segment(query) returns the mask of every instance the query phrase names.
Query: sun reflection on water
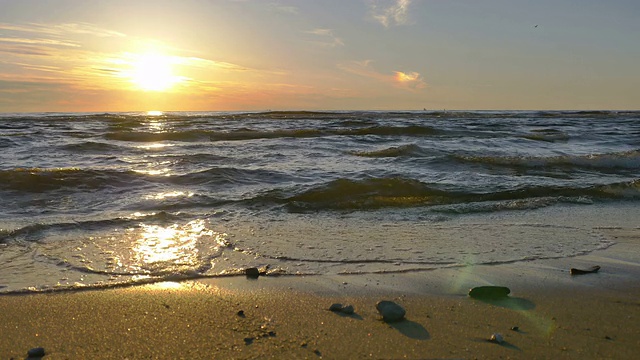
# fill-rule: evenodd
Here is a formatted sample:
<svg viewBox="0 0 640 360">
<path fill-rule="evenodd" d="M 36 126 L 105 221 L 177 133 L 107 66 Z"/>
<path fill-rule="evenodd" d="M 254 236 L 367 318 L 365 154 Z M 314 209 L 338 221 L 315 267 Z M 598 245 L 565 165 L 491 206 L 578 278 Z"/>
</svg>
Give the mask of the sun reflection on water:
<svg viewBox="0 0 640 360">
<path fill-rule="evenodd" d="M 170 173 L 171 169 L 167 168 L 162 168 L 164 169 L 144 170 L 132 170 L 138 173 L 140 173 L 148 175 L 156 176 L 163 175 L 168 176 L 172 175 Z"/>
<path fill-rule="evenodd" d="M 135 148 L 149 150 L 162 149 L 168 147 L 176 146 L 173 144 L 167 144 L 159 143 L 156 143 L 152 144 L 148 144 L 135 146 L 137 147 Z"/>
<path fill-rule="evenodd" d="M 172 191 L 168 192 L 163 192 L 155 194 L 145 196 L 145 199 L 162 200 L 168 198 L 186 197 L 190 197 L 194 196 L 194 192 L 175 191 Z"/>
<path fill-rule="evenodd" d="M 164 226 L 142 223 L 136 228 L 127 229 L 129 233 L 136 234 L 132 239 L 130 266 L 139 270 L 162 273 L 177 273 L 185 271 L 196 271 L 211 264 L 204 264 L 219 249 L 226 246 L 226 234 L 216 232 L 207 228 L 204 219 L 197 219 L 183 225 L 175 224 Z"/>
</svg>

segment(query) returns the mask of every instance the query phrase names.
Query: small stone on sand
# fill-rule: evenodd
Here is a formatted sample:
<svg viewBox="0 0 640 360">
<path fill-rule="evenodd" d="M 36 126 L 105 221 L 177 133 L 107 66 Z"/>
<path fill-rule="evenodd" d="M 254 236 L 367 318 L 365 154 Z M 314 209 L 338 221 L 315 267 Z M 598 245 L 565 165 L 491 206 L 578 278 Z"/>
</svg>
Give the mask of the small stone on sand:
<svg viewBox="0 0 640 360">
<path fill-rule="evenodd" d="M 351 305 L 343 306 L 343 304 L 337 303 L 333 303 L 329 308 L 330 311 L 336 312 L 340 312 L 345 314 L 350 315 L 354 313 L 354 307 Z"/>
<path fill-rule="evenodd" d="M 245 274 L 247 278 L 256 279 L 260 276 L 260 273 L 258 269 L 254 267 L 250 268 L 245 269 Z"/>
<path fill-rule="evenodd" d="M 348 306 L 344 306 L 341 310 L 341 312 L 345 314 L 350 315 L 354 313 L 354 307 L 351 305 L 346 305 Z"/>
<path fill-rule="evenodd" d="M 45 349 L 42 347 L 37 347 L 29 350 L 27 354 L 29 358 L 30 357 L 44 357 L 45 355 Z"/>
<path fill-rule="evenodd" d="M 382 315 L 385 322 L 395 322 L 403 320 L 406 313 L 406 310 L 402 307 L 394 302 L 390 301 L 382 300 L 384 301 L 380 301 L 375 305 L 380 314 Z"/>
<path fill-rule="evenodd" d="M 570 270 L 570 274 L 573 275 L 580 275 L 584 274 L 595 273 L 599 271 L 601 267 L 596 265 L 585 269 L 571 268 Z"/>
<path fill-rule="evenodd" d="M 473 298 L 491 300 L 506 298 L 510 292 L 510 288 L 499 286 L 482 286 L 478 287 L 475 287 L 470 290 L 468 295 Z"/>
<path fill-rule="evenodd" d="M 502 335 L 498 333 L 493 333 L 495 334 L 492 334 L 489 340 L 489 341 L 500 344 L 504 343 L 504 339 Z"/>
</svg>

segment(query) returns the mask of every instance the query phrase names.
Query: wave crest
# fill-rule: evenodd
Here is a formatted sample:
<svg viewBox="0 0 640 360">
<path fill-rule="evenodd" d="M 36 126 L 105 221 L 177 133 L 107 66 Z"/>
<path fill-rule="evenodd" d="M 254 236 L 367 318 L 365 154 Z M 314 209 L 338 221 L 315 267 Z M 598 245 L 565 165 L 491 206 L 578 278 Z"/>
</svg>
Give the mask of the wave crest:
<svg viewBox="0 0 640 360">
<path fill-rule="evenodd" d="M 444 190 L 417 180 L 396 177 L 394 178 L 375 178 L 363 180 L 338 179 L 284 199 L 289 210 L 293 212 L 315 210 L 373 210 L 381 208 L 400 208 L 448 205 L 463 205 L 463 212 L 474 211 L 493 211 L 534 208 L 551 205 L 560 202 L 589 204 L 594 199 L 640 199 L 640 180 L 580 188 L 555 186 L 535 186 L 482 193 Z M 478 206 L 478 202 L 486 205 Z M 460 211 L 459 207 L 453 211 Z"/>
</svg>

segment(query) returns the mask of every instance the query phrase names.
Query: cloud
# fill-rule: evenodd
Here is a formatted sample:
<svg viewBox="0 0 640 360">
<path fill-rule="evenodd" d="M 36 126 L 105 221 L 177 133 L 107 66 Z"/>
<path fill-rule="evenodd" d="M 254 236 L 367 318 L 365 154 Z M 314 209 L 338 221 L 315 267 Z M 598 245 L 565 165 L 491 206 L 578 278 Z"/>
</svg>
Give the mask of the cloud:
<svg viewBox="0 0 640 360">
<path fill-rule="evenodd" d="M 422 90 L 428 86 L 419 72 L 410 72 L 394 71 L 393 75 L 381 73 L 374 69 L 371 60 L 365 60 L 363 61 L 354 61 L 338 65 L 338 67 L 344 71 L 349 72 L 364 77 L 369 78 L 386 83 L 398 88 L 415 91 Z"/>
<path fill-rule="evenodd" d="M 79 43 L 67 41 L 62 41 L 53 39 L 27 38 L 0 37 L 0 43 L 13 43 L 26 44 L 49 45 L 55 46 L 74 47 L 80 47 Z"/>
<path fill-rule="evenodd" d="M 226 62 L 217 61 L 195 57 L 190 57 L 188 58 L 180 58 L 177 62 L 182 64 L 191 65 L 221 69 L 229 71 L 246 71 L 250 70 L 249 68 Z"/>
<path fill-rule="evenodd" d="M 271 3 L 270 6 L 278 12 L 288 14 L 298 14 L 298 8 L 294 6 L 290 6 L 284 5 L 277 3 Z"/>
<path fill-rule="evenodd" d="M 4 75 L 0 74 L 0 92 L 11 93 L 20 93 L 35 90 L 56 88 L 59 89 L 71 85 L 72 82 L 54 77 L 46 76 L 35 76 L 21 77 L 9 75 Z"/>
<path fill-rule="evenodd" d="M 426 87 L 426 84 L 420 74 L 416 72 L 404 73 L 405 72 L 395 71 L 395 78 L 396 84 L 402 87 L 413 89 L 422 89 Z"/>
<path fill-rule="evenodd" d="M 132 73 L 141 54 L 133 52 L 143 51 L 156 52 L 170 62 L 176 77 L 182 79 L 182 83 L 197 91 L 194 78 L 216 78 L 225 73 L 252 72 L 258 70 L 227 62 L 192 56 L 193 52 L 168 46 L 160 41 L 131 37 L 124 34 L 84 23 L 70 23 L 46 25 L 29 23 L 23 24 L 14 24 L 0 23 L 0 80 L 5 79 L 1 91 L 22 93 L 28 85 L 23 84 L 46 83 L 56 80 L 67 88 L 76 90 L 125 91 L 132 89 Z M 117 52 L 105 52 L 92 49 L 100 49 L 103 43 L 122 50 Z M 187 86 L 174 86 L 174 91 L 186 91 Z M 131 49 L 131 53 L 124 50 Z"/>
<path fill-rule="evenodd" d="M 330 47 L 343 46 L 345 45 L 342 39 L 334 35 L 331 29 L 318 28 L 313 30 L 307 32 L 307 33 L 315 35 L 323 39 L 317 42 L 323 46 Z"/>
<path fill-rule="evenodd" d="M 84 23 L 64 23 L 53 27 L 58 30 L 62 33 L 75 34 L 83 34 L 95 36 L 100 37 L 126 37 L 126 35 L 122 33 L 115 31 L 97 27 L 90 24 Z"/>
<path fill-rule="evenodd" d="M 63 70 L 57 66 L 37 65 L 26 63 L 18 63 L 20 62 L 11 63 L 4 61 L 0 61 L 0 63 L 10 64 L 22 67 L 24 69 L 33 70 L 43 72 L 62 72 Z"/>
<path fill-rule="evenodd" d="M 51 54 L 48 48 L 39 46 L 21 45 L 3 44 L 0 47 L 0 53 L 4 53 L 9 54 L 15 56 L 50 56 Z"/>
<path fill-rule="evenodd" d="M 67 23 L 51 25 L 33 23 L 21 24 L 14 24 L 0 23 L 0 30 L 22 33 L 35 33 L 45 35 L 63 36 L 65 35 L 80 34 L 91 35 L 99 37 L 125 37 L 125 34 L 115 31 L 97 27 L 87 23 Z"/>
<path fill-rule="evenodd" d="M 397 0 L 389 1 L 373 0 L 370 4 L 372 17 L 377 21 L 381 23 L 385 28 L 394 25 L 403 25 L 408 23 L 408 9 L 411 3 L 411 0 Z"/>
</svg>

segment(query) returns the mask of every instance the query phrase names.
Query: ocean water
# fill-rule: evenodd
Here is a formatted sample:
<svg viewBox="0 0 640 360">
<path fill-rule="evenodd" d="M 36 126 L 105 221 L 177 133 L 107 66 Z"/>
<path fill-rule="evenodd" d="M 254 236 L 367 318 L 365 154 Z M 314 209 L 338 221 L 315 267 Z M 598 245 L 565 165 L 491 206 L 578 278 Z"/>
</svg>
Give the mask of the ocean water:
<svg viewBox="0 0 640 360">
<path fill-rule="evenodd" d="M 157 281 L 222 276 L 242 276 L 244 268 L 256 266 L 269 275 L 359 274 L 422 271 L 439 268 L 569 257 L 608 247 L 614 242 L 598 232 L 598 226 L 615 226 L 602 209 L 621 209 L 628 217 L 640 206 L 640 112 L 595 111 L 591 112 L 502 111 L 466 112 L 345 112 L 184 113 L 45 113 L 0 115 L 0 293 L 30 292 L 116 286 Z"/>
</svg>

